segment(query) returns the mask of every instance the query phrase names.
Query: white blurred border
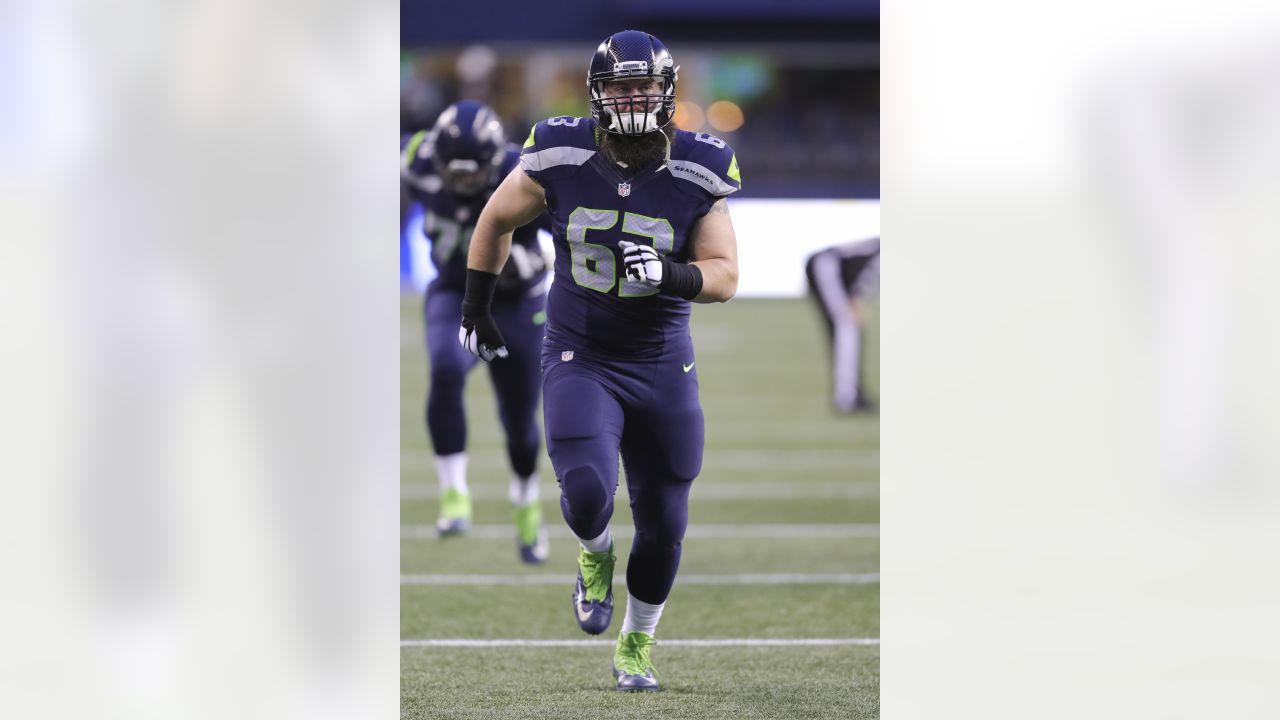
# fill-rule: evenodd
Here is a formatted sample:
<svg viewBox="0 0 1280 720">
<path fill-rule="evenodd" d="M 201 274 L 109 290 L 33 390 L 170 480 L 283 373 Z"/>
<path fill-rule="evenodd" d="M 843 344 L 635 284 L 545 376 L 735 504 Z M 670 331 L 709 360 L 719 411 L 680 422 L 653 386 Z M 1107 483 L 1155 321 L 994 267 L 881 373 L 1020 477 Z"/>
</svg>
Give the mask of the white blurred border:
<svg viewBox="0 0 1280 720">
<path fill-rule="evenodd" d="M 1280 333 L 1274 315 L 1280 125 L 1280 4 L 1259 2 L 1171 3 L 1136 1 L 1052 4 L 910 0 L 883 6 L 883 236 L 890 249 L 882 301 L 882 529 L 883 706 L 886 718 L 1267 718 L 1280 703 L 1274 548 L 1280 547 L 1277 495 Z"/>
<path fill-rule="evenodd" d="M 0 475 L 12 493 L 0 511 L 7 583 L 0 606 L 0 717 L 31 718 L 393 718 L 398 706 L 398 293 L 396 283 L 398 84 L 398 8 L 390 3 L 88 2 L 56 1 L 7 7 L 0 28 L 0 100 L 5 106 L 0 146 L 0 298 L 3 416 Z"/>
</svg>

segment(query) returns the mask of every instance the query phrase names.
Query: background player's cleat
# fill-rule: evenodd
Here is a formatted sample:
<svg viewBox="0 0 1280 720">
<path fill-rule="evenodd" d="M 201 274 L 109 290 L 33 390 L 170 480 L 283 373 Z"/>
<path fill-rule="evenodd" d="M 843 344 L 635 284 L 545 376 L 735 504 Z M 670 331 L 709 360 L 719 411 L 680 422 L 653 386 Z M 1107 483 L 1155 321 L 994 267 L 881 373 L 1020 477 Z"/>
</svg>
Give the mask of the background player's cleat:
<svg viewBox="0 0 1280 720">
<path fill-rule="evenodd" d="M 528 564 L 541 564 L 547 560 L 549 553 L 549 547 L 547 531 L 542 525 L 541 507 L 535 502 L 526 506 L 513 508 L 516 532 L 517 549 L 521 560 Z"/>
<path fill-rule="evenodd" d="M 436 523 L 437 536 L 444 537 L 463 534 L 470 529 L 472 509 L 470 494 L 451 488 L 444 492 L 441 498 L 439 518 Z"/>
<path fill-rule="evenodd" d="M 603 633 L 610 624 L 613 606 L 612 579 L 616 558 L 612 542 L 608 551 L 597 553 L 588 552 L 585 548 L 581 549 L 579 557 L 579 571 L 573 598 L 573 605 L 575 617 L 582 630 L 588 634 L 597 635 Z"/>
<path fill-rule="evenodd" d="M 654 676 L 653 667 L 650 657 L 650 650 L 655 643 L 654 636 L 638 631 L 627 633 L 620 633 L 615 650 L 613 665 L 613 672 L 617 682 L 616 690 L 624 692 L 653 692 L 659 690 L 658 682 Z"/>
</svg>

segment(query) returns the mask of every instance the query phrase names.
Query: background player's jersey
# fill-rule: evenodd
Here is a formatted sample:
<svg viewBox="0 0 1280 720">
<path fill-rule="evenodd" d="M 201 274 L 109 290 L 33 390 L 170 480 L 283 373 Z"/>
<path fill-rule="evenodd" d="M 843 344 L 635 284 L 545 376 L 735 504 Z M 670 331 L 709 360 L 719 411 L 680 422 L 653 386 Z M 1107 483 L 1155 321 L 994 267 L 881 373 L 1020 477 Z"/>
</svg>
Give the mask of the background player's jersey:
<svg viewBox="0 0 1280 720">
<path fill-rule="evenodd" d="M 438 273 L 430 287 L 461 291 L 465 290 L 466 266 L 470 240 L 481 211 L 497 186 L 519 161 L 519 149 L 509 144 L 500 171 L 485 190 L 472 197 L 458 196 L 449 191 L 436 171 L 425 130 L 401 138 L 401 172 L 402 182 L 414 200 L 423 206 L 424 214 L 424 234 L 431 240 L 431 257 Z M 545 280 L 546 264 L 537 236 L 538 229 L 550 230 L 550 220 L 545 213 L 530 223 L 516 230 L 513 235 L 512 254 L 501 274 L 496 299 L 512 298 L 530 291 Z"/>
<path fill-rule="evenodd" d="M 689 261 L 688 235 L 697 219 L 706 214 L 715 201 L 741 188 L 735 153 L 725 142 L 711 135 L 678 131 L 671 146 L 671 162 L 665 167 L 660 160 L 628 177 L 599 151 L 596 124 L 589 118 L 558 117 L 536 124 L 522 150 L 521 168 L 545 189 L 556 251 L 555 278 L 548 300 L 547 340 L 569 349 L 588 349 L 605 356 L 652 357 L 661 353 L 667 342 L 687 339 L 690 302 L 625 278 L 618 241 L 625 240 L 653 245 L 660 253 L 682 262 Z"/>
</svg>

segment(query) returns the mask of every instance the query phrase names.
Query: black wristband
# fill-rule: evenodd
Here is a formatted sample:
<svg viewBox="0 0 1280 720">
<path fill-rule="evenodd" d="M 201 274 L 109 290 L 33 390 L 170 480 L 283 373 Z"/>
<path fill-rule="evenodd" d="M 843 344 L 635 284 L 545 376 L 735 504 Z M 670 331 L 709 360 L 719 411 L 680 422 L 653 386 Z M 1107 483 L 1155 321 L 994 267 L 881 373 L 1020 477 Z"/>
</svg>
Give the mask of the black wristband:
<svg viewBox="0 0 1280 720">
<path fill-rule="evenodd" d="M 668 256 L 663 256 L 663 279 L 660 287 L 663 292 L 683 298 L 687 300 L 692 300 L 701 293 L 703 285 L 703 278 L 700 270 L 697 266 L 690 263 L 681 263 L 671 260 Z"/>
<path fill-rule="evenodd" d="M 499 277 L 498 274 L 468 268 L 462 309 L 464 316 L 472 315 L 488 309 L 492 303 Z"/>
</svg>

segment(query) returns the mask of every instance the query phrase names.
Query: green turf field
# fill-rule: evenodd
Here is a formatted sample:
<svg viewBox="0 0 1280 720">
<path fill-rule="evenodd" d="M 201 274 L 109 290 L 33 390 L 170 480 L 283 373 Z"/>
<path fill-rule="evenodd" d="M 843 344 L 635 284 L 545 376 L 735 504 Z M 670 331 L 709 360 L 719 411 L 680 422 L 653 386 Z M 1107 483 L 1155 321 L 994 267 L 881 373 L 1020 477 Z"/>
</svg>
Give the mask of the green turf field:
<svg viewBox="0 0 1280 720">
<path fill-rule="evenodd" d="M 567 646 L 439 647 L 418 642 L 450 640 L 589 641 L 573 620 L 570 599 L 577 551 L 559 514 L 557 489 L 548 459 L 541 459 L 544 516 L 552 532 L 551 560 L 543 567 L 523 566 L 516 555 L 505 492 L 509 474 L 490 384 L 482 367 L 473 372 L 467 390 L 471 490 L 475 499 L 475 532 L 469 537 L 442 541 L 434 538 L 436 480 L 422 418 L 427 376 L 418 297 L 402 300 L 401 692 L 403 718 L 535 718 L 542 720 L 613 718 L 870 718 L 879 717 L 879 422 L 876 416 L 836 417 L 830 410 L 825 342 L 815 309 L 807 301 L 738 299 L 726 305 L 696 306 L 692 324 L 708 437 L 702 474 L 694 484 L 680 576 L 667 603 L 653 656 L 663 693 L 631 695 L 612 691 L 611 650 L 625 607 L 625 586 L 617 585 L 614 622 L 602 643 Z M 631 535 L 624 484 L 620 484 L 613 525 L 620 558 L 615 582 L 622 582 Z M 700 639 L 855 640 L 861 644 L 760 646 L 688 645 L 679 641 Z M 878 397 L 878 331 L 868 332 L 870 396 Z"/>
</svg>

